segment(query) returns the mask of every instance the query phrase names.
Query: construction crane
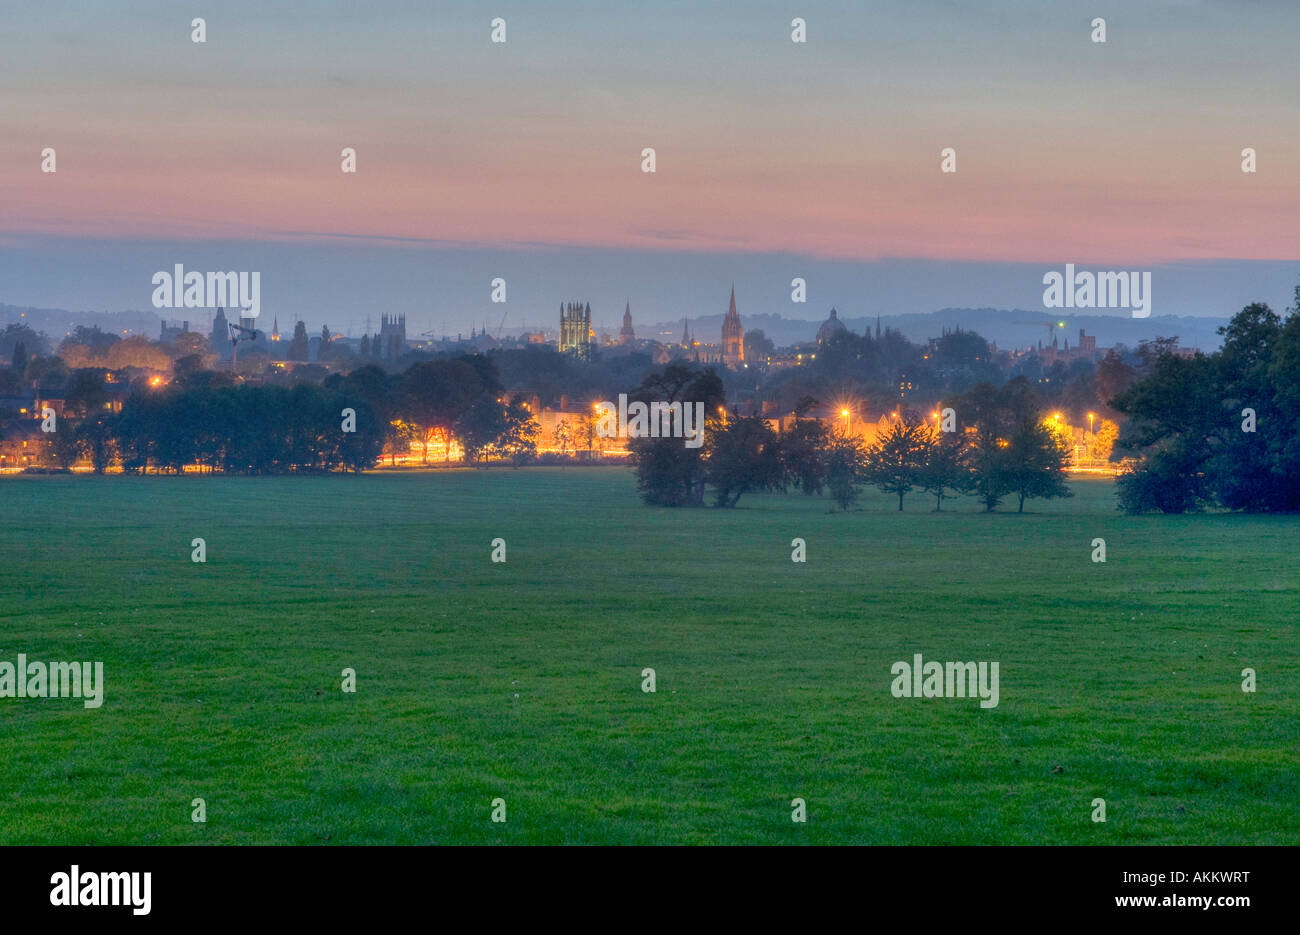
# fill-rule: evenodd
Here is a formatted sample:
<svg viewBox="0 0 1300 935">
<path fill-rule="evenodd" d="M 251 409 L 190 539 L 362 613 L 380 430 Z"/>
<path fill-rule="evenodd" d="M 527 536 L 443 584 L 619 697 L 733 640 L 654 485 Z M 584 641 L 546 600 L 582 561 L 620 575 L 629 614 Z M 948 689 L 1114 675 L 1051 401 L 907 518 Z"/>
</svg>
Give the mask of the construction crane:
<svg viewBox="0 0 1300 935">
<path fill-rule="evenodd" d="M 497 341 L 501 341 L 501 336 L 504 325 L 508 312 L 503 315 L 495 336 Z"/>
<path fill-rule="evenodd" d="M 258 330 L 227 322 L 228 330 L 232 345 L 232 373 L 237 373 L 237 346 L 240 341 L 256 341 L 261 334 Z"/>
</svg>

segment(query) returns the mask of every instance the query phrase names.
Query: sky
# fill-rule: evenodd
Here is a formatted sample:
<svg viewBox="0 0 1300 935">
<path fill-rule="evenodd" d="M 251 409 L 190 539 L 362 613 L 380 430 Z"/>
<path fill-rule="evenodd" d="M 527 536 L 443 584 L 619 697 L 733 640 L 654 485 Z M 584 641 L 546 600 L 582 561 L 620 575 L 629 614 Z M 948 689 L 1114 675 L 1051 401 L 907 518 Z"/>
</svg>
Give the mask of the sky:
<svg viewBox="0 0 1300 935">
<path fill-rule="evenodd" d="M 1300 57 L 1294 53 L 1300 2 L 1144 2 L 656 2 L 399 2 L 0 3 L 0 303 L 81 309 L 149 308 L 153 271 L 186 268 L 260 270 L 264 312 L 357 332 L 385 311 L 404 311 L 420 331 L 549 322 L 563 300 L 590 299 L 598 321 L 617 321 L 625 296 L 652 318 L 719 313 L 736 277 L 740 307 L 819 320 L 831 303 L 861 312 L 927 311 L 945 306 L 1041 307 L 1041 274 L 1071 262 L 1097 269 L 1153 270 L 1153 314 L 1227 315 L 1257 298 L 1285 307 L 1300 271 Z M 789 279 L 813 269 L 808 312 L 791 305 Z M 489 305 L 490 277 L 507 279 L 506 306 Z M 207 43 L 191 42 L 192 17 L 206 17 Z M 790 42 L 792 17 L 807 21 L 807 43 Z M 340 172 L 342 148 L 357 150 L 357 173 Z M 39 171 L 43 148 L 56 148 L 57 173 Z M 506 19 L 506 43 L 489 41 L 493 16 Z M 1258 172 L 1241 172 L 1242 148 L 1256 149 Z M 940 172 L 942 148 L 956 149 L 956 173 Z M 1106 18 L 1106 43 L 1091 42 L 1093 17 Z M 642 148 L 655 148 L 656 172 L 642 172 Z"/>
</svg>

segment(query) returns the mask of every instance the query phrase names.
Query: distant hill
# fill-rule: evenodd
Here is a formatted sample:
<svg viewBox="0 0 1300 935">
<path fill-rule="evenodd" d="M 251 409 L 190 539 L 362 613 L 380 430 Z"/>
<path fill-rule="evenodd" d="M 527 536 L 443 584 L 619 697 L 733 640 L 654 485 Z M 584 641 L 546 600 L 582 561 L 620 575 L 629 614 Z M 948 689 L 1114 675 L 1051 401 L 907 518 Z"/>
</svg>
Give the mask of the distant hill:
<svg viewBox="0 0 1300 935">
<path fill-rule="evenodd" d="M 96 326 L 106 332 L 142 334 L 156 340 L 160 331 L 161 319 L 154 311 L 136 311 L 100 312 L 91 311 L 73 312 L 61 309 L 42 309 L 0 304 L 0 328 L 12 322 L 22 322 L 39 332 L 43 332 L 56 347 L 64 336 L 78 326 Z M 206 311 L 185 309 L 178 312 L 196 311 L 206 315 Z M 199 324 L 206 324 L 205 318 Z"/>
<path fill-rule="evenodd" d="M 1179 336 L 1181 346 L 1210 351 L 1220 347 L 1221 340 L 1215 332 L 1227 319 L 1178 316 L 1154 316 L 1143 320 L 1119 315 L 1052 315 L 1039 310 L 947 308 L 935 312 L 881 316 L 881 325 L 902 332 L 910 341 L 921 342 L 954 327 L 975 331 L 1003 348 L 1025 348 L 1050 339 L 1048 325 L 1065 321 L 1066 328 L 1053 327 L 1058 339 L 1076 345 L 1080 327 L 1097 338 L 1098 348 L 1122 343 L 1131 347 L 1158 336 Z M 81 324 L 120 334 L 127 332 L 157 338 L 162 320 L 155 311 L 75 312 L 59 309 L 41 309 L 0 304 L 0 327 L 19 320 L 46 334 L 56 346 L 63 336 Z M 809 320 L 762 314 L 741 315 L 745 330 L 761 329 L 779 347 L 813 340 L 823 319 Z M 680 340 L 683 323 L 679 320 L 635 325 L 637 336 L 670 343 Z M 711 344 L 719 342 L 723 314 L 689 318 L 691 335 Z M 858 335 L 876 327 L 875 317 L 840 314 L 840 320 Z M 183 319 L 186 312 L 192 313 L 191 326 L 203 333 L 209 329 L 210 312 L 199 309 L 183 309 L 170 318 Z"/>
<path fill-rule="evenodd" d="M 881 326 L 899 331 L 910 340 L 918 343 L 956 327 L 977 332 L 1003 349 L 1036 346 L 1040 340 L 1047 343 L 1054 332 L 1060 344 L 1067 338 L 1072 346 L 1077 345 L 1079 329 L 1096 338 L 1099 349 L 1121 343 L 1135 348 L 1141 341 L 1158 337 L 1179 336 L 1181 346 L 1211 351 L 1220 347 L 1221 339 L 1215 332 L 1228 319 L 1179 316 L 1153 316 L 1142 320 L 1118 315 L 1052 315 L 1039 310 L 946 308 L 930 313 L 880 316 Z M 809 320 L 786 318 L 779 315 L 741 315 L 745 330 L 762 330 L 778 347 L 814 340 L 818 328 L 825 319 Z M 689 319 L 691 335 L 711 344 L 720 341 L 722 314 Z M 681 320 L 636 326 L 638 337 L 658 337 L 661 331 L 671 332 L 671 341 L 680 340 L 683 324 Z M 876 318 L 839 316 L 848 329 L 861 335 L 876 326 Z"/>
</svg>

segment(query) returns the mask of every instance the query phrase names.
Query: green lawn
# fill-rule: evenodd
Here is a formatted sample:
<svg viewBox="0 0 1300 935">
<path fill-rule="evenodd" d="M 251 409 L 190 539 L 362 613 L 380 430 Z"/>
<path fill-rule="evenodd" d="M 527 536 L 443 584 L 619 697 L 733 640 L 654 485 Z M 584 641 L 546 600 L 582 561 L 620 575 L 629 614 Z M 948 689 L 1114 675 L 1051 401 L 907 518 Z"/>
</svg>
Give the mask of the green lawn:
<svg viewBox="0 0 1300 935">
<path fill-rule="evenodd" d="M 861 512 L 830 514 L 826 498 L 747 495 L 736 510 L 655 510 L 640 505 L 626 469 L 536 469 L 304 478 L 0 477 L 0 659 L 102 660 L 107 684 L 102 708 L 87 711 L 77 699 L 0 698 L 0 843 L 1191 843 L 1300 843 L 1300 628 L 1297 624 L 1297 518 L 1220 515 L 1128 518 L 1117 512 L 1109 482 L 1075 482 L 1073 500 L 1029 503 L 1033 513 L 984 515 L 968 500 L 938 515 L 918 496 L 899 515 L 888 496 L 867 494 Z M 889 666 L 919 651 L 928 660 L 999 661 L 1000 705 L 985 711 L 972 699 L 894 699 Z M 208 563 L 190 562 L 191 538 L 207 539 Z M 493 537 L 507 540 L 507 564 L 488 561 Z M 807 540 L 808 563 L 791 563 L 791 538 Z M 1259 693 L 1242 693 L 1242 668 L 1257 670 Z M 808 823 L 792 823 L 790 800 L 807 800 Z M 207 824 L 190 822 L 193 798 L 206 799 Z M 1090 821 L 1093 797 L 1107 800 L 1107 823 Z M 1090 561 L 1093 538 L 1106 538 L 1108 562 Z M 339 690 L 344 667 L 357 670 L 356 694 Z M 490 821 L 493 798 L 507 800 L 507 822 Z M 645 666 L 657 670 L 657 693 L 640 690 Z"/>
</svg>

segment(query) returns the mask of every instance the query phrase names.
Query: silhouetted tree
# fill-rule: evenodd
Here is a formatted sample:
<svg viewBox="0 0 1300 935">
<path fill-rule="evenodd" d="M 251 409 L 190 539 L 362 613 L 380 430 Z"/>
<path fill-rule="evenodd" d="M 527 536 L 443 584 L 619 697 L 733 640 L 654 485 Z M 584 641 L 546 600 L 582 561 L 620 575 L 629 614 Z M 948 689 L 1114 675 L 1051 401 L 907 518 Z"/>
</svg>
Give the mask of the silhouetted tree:
<svg viewBox="0 0 1300 935">
<path fill-rule="evenodd" d="M 776 435 L 762 418 L 733 416 L 709 436 L 705 479 L 714 489 L 715 507 L 735 507 L 743 493 L 770 490 L 780 486 L 783 474 L 780 446 Z M 673 439 L 680 445 L 683 440 Z"/>
<path fill-rule="evenodd" d="M 840 436 L 828 436 L 829 440 L 823 454 L 825 467 L 826 485 L 832 498 L 842 511 L 846 511 L 857 502 L 866 471 L 866 455 L 861 441 L 857 438 Z"/>
<path fill-rule="evenodd" d="M 922 484 L 929 446 L 928 429 L 922 422 L 903 419 L 891 424 L 866 450 L 865 480 L 885 492 L 898 496 L 898 510 L 902 511 L 905 494 Z"/>
<path fill-rule="evenodd" d="M 309 338 L 304 321 L 299 320 L 295 324 L 293 335 L 286 354 L 287 359 L 291 361 L 307 361 L 309 356 Z"/>
</svg>

